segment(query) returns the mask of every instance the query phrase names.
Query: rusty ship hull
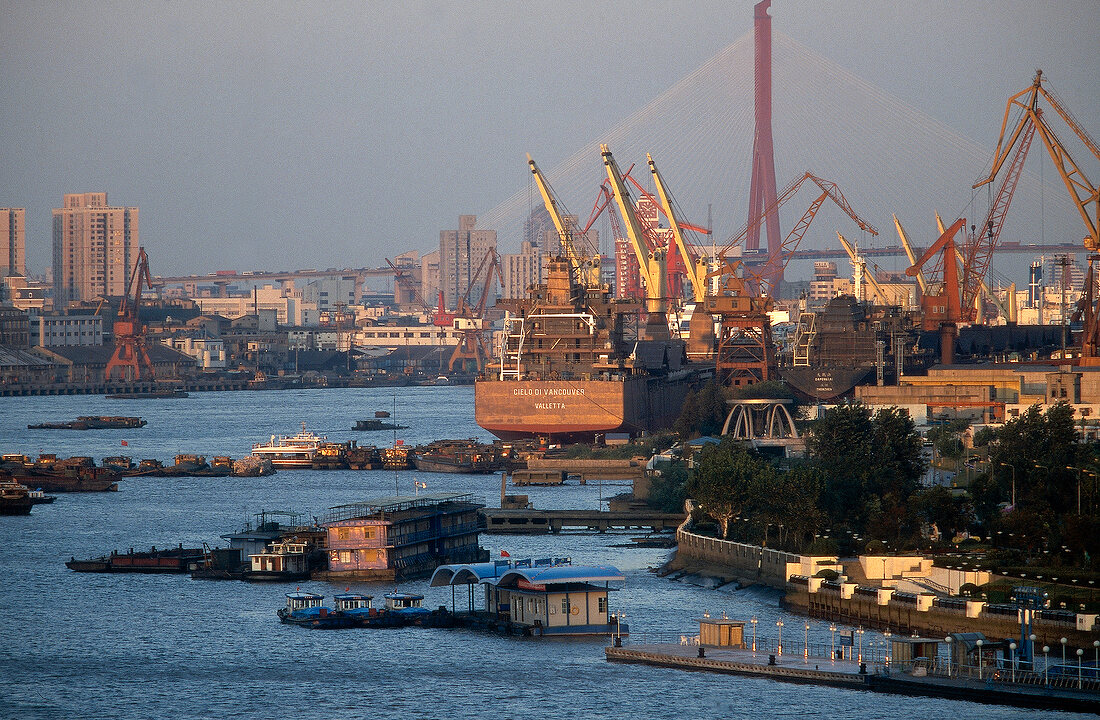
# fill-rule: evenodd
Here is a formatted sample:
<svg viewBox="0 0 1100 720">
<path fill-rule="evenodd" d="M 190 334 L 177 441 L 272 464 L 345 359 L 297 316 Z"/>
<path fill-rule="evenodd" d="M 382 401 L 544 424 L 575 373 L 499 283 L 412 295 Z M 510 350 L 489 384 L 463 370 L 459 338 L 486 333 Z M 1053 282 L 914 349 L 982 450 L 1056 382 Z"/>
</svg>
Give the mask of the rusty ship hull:
<svg viewBox="0 0 1100 720">
<path fill-rule="evenodd" d="M 561 441 L 591 440 L 596 434 L 627 433 L 632 435 L 671 427 L 679 415 L 685 398 L 691 386 L 691 376 L 685 373 L 679 378 L 643 376 L 633 376 L 615 380 L 478 380 L 475 384 L 475 419 L 479 426 L 506 441 L 528 437 L 545 437 Z"/>
</svg>

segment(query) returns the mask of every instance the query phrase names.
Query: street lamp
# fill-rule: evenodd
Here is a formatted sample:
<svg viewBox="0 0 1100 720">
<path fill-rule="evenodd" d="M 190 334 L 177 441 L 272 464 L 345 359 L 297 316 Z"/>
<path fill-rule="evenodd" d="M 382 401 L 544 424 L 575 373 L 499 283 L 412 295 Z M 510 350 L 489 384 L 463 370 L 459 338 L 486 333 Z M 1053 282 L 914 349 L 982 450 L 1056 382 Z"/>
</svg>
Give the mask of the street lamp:
<svg viewBox="0 0 1100 720">
<path fill-rule="evenodd" d="M 1077 514 L 1081 515 L 1081 491 L 1082 473 L 1082 469 L 1072 466 L 1066 466 L 1066 469 L 1077 471 L 1078 478 L 1077 489 Z"/>
<path fill-rule="evenodd" d="M 804 625 L 804 658 L 807 663 L 808 661 L 808 635 L 809 625 L 807 621 Z"/>
<path fill-rule="evenodd" d="M 1065 665 L 1066 663 L 1066 645 L 1068 641 L 1066 637 L 1061 637 L 1060 641 L 1062 648 L 1062 664 Z"/>
<path fill-rule="evenodd" d="M 1011 672 L 1011 676 L 1012 682 L 1015 682 L 1015 670 L 1016 666 L 1015 661 L 1015 651 L 1017 648 L 1017 644 L 1014 642 L 1010 642 L 1009 645 L 1010 652 Z"/>
<path fill-rule="evenodd" d="M 758 621 L 757 617 L 753 616 L 750 621 L 752 626 L 753 637 L 752 644 L 752 652 L 755 653 L 756 651 L 756 628 Z"/>
<path fill-rule="evenodd" d="M 891 659 L 891 634 L 889 630 L 884 631 L 884 662 L 889 666 Z"/>
<path fill-rule="evenodd" d="M 1012 471 L 1011 503 L 1012 506 L 1015 507 L 1016 501 L 1016 481 L 1015 466 L 1009 463 L 999 462 L 997 465 L 1009 467 Z"/>
<path fill-rule="evenodd" d="M 1044 655 L 1044 685 L 1048 685 L 1048 669 L 1049 665 L 1048 654 L 1050 648 L 1047 644 L 1042 647 Z"/>
<path fill-rule="evenodd" d="M 1100 670 L 1100 640 L 1094 640 L 1093 644 L 1094 646 L 1094 652 L 1095 654 L 1094 663 L 1098 670 Z"/>
<path fill-rule="evenodd" d="M 1082 648 L 1078 648 L 1076 652 L 1078 659 L 1078 688 L 1081 689 L 1082 685 L 1082 658 L 1084 650 Z"/>
<path fill-rule="evenodd" d="M 953 649 L 953 639 L 950 635 L 945 637 L 945 643 L 947 646 L 948 653 L 947 658 L 947 675 L 950 679 L 951 675 L 951 664 Z"/>
<path fill-rule="evenodd" d="M 861 627 L 856 630 L 856 632 L 859 637 L 858 662 L 862 663 L 862 639 L 864 631 Z"/>
<path fill-rule="evenodd" d="M 835 651 L 835 633 L 837 629 L 835 623 L 830 623 L 829 629 L 831 633 L 830 650 L 830 657 L 831 661 L 834 661 L 836 656 Z"/>
<path fill-rule="evenodd" d="M 775 623 L 778 629 L 778 644 L 777 642 L 778 655 L 782 656 L 782 630 L 784 623 L 781 619 Z"/>
<path fill-rule="evenodd" d="M 984 643 L 982 639 L 977 639 L 975 643 L 977 647 L 979 658 L 979 680 L 981 680 L 983 676 L 983 660 L 982 647 Z"/>
</svg>

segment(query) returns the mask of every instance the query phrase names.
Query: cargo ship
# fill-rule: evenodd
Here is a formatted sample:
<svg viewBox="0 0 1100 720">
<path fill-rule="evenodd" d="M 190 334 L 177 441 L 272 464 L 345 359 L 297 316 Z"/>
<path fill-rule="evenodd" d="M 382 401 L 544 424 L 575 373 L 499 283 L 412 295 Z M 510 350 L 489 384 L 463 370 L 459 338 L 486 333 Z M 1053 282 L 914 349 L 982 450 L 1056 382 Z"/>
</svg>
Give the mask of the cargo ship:
<svg viewBox="0 0 1100 720">
<path fill-rule="evenodd" d="M 899 366 L 905 372 L 923 371 L 935 360 L 934 345 L 922 350 L 919 340 L 919 325 L 897 307 L 874 306 L 859 302 L 852 296 L 838 296 L 819 311 L 805 311 L 800 314 L 790 363 L 780 368 L 780 376 L 801 395 L 814 401 L 826 401 L 850 395 L 857 385 L 876 381 L 880 368 L 885 382 L 895 384 Z"/>
<path fill-rule="evenodd" d="M 660 340 L 638 339 L 639 303 L 613 300 L 607 288 L 584 288 L 575 283 L 567 261 L 559 258 L 549 262 L 547 283 L 533 287 L 530 297 L 502 304 L 508 309 L 497 358 L 475 382 L 475 418 L 478 425 L 505 441 L 534 436 L 562 442 L 591 441 L 597 434 L 626 433 L 632 436 L 671 427 L 680 414 L 683 401 L 700 373 L 687 366 L 684 342 L 680 339 Z"/>
</svg>

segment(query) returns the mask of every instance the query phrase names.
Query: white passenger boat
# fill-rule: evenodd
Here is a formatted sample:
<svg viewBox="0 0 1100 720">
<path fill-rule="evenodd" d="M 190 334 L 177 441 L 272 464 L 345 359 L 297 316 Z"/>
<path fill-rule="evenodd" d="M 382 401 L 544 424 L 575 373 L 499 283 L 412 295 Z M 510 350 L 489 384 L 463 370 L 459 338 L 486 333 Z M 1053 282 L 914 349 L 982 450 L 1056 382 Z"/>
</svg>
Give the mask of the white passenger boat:
<svg viewBox="0 0 1100 720">
<path fill-rule="evenodd" d="M 255 443 L 252 448 L 252 455 L 269 460 L 274 467 L 281 468 L 310 467 L 314 456 L 321 444 L 327 442 L 327 436 L 319 436 L 305 429 L 305 423 L 302 423 L 302 431 L 292 436 L 271 436 L 269 443 Z"/>
</svg>

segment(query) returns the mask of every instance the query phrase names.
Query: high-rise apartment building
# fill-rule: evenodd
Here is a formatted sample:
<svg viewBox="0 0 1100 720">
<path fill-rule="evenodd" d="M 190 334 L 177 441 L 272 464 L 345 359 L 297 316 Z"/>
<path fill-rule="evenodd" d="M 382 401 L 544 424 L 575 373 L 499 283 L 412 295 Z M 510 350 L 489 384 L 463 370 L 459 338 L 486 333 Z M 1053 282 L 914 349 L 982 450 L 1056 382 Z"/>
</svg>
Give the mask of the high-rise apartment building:
<svg viewBox="0 0 1100 720">
<path fill-rule="evenodd" d="M 479 267 L 490 249 L 495 249 L 497 242 L 495 230 L 481 230 L 475 229 L 477 219 L 476 215 L 464 215 L 459 217 L 459 230 L 440 231 L 439 281 L 448 309 L 457 307 L 458 300 L 464 297 L 471 284 L 477 285 L 481 284 L 475 276 Z M 471 292 L 468 300 L 471 306 L 475 306 L 480 299 L 481 287 L 475 287 Z M 495 279 L 490 286 L 490 294 L 495 284 Z"/>
<path fill-rule="evenodd" d="M 108 207 L 106 192 L 64 194 L 62 209 L 53 209 L 53 273 L 55 304 L 59 307 L 70 301 L 90 300 L 99 297 L 119 297 L 126 293 L 129 273 L 138 253 L 138 207 Z"/>
<path fill-rule="evenodd" d="M 503 282 L 502 297 L 512 299 L 528 297 L 528 288 L 541 282 L 543 277 L 542 268 L 542 255 L 537 245 L 525 240 L 521 244 L 520 252 L 515 254 L 501 254 L 500 257 Z"/>
<path fill-rule="evenodd" d="M 25 254 L 25 208 L 0 208 L 0 277 L 12 275 L 26 275 Z"/>
</svg>

